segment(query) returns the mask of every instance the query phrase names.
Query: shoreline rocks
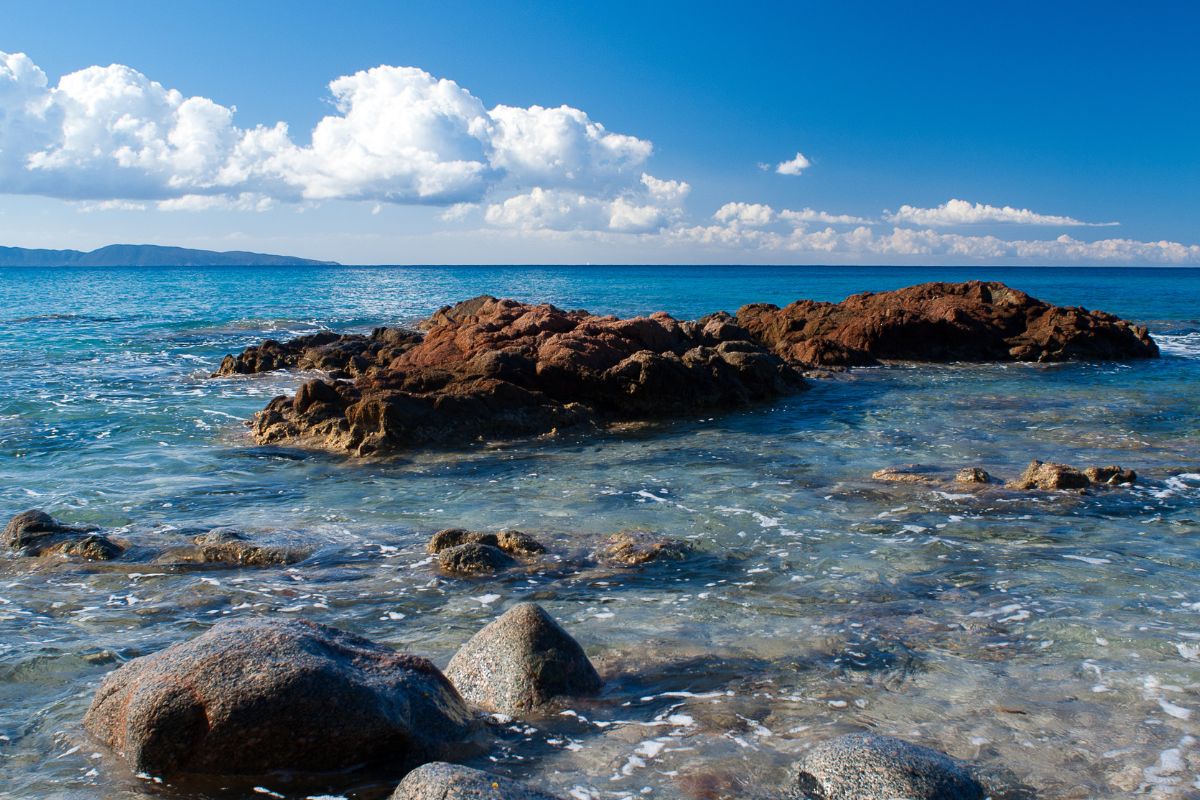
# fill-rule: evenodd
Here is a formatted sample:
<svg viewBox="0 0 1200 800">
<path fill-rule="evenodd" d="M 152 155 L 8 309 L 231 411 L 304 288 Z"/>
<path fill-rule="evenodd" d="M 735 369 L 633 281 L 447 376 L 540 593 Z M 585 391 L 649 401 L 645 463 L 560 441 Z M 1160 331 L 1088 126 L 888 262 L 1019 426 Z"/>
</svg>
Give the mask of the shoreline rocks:
<svg viewBox="0 0 1200 800">
<path fill-rule="evenodd" d="M 465 700 L 488 712 L 519 715 L 537 711 L 558 698 L 595 695 L 603 685 L 601 679 L 580 645 L 543 609 L 535 603 L 526 602 L 515 605 L 477 633 L 459 649 L 446 668 L 446 675 Z"/>
<path fill-rule="evenodd" d="M 197 637 L 126 663 L 105 677 L 83 721 L 88 731 L 119 754 L 134 771 L 163 777 L 181 773 L 252 775 L 277 770 L 324 772 L 383 762 L 393 767 L 414 765 L 465 750 L 475 724 L 472 714 L 450 682 L 426 659 L 404 654 L 331 627 L 300 620 L 255 618 L 223 621 Z"/>
<path fill-rule="evenodd" d="M 60 522 L 41 510 L 34 509 L 17 514 L 9 520 L 2 535 L 4 547 L 24 556 L 42 556 L 56 553 L 96 561 L 105 561 L 117 558 L 124 552 L 124 547 L 98 532 L 97 528 L 90 526 L 71 526 Z"/>
<path fill-rule="evenodd" d="M 1104 312 L 1051 305 L 998 282 L 971 281 L 963 283 L 927 283 L 887 292 L 863 292 L 836 303 L 799 300 L 783 308 L 768 304 L 750 304 L 738 310 L 735 321 L 755 339 L 792 364 L 813 367 L 847 367 L 875 365 L 888 360 L 936 362 L 1055 362 L 1077 360 L 1123 360 L 1159 357 L 1159 350 L 1146 329 Z"/>
<path fill-rule="evenodd" d="M 532 536 L 516 530 L 503 530 L 495 534 L 450 527 L 435 533 L 426 546 L 426 552 L 437 556 L 439 568 L 447 574 L 476 576 L 494 574 L 518 563 L 518 558 L 529 559 L 546 552 L 546 548 Z"/>
<path fill-rule="evenodd" d="M 479 770 L 444 762 L 432 762 L 421 766 L 407 774 L 387 800 L 561 800 L 557 796 L 546 794 L 519 782 Z"/>
<path fill-rule="evenodd" d="M 983 800 L 985 793 L 982 786 L 962 763 L 938 751 L 891 737 L 869 734 L 850 734 L 815 746 L 804 755 L 797 765 L 794 782 L 795 796 L 807 800 L 879 800 L 883 798 L 904 798 L 908 800 Z"/>
</svg>

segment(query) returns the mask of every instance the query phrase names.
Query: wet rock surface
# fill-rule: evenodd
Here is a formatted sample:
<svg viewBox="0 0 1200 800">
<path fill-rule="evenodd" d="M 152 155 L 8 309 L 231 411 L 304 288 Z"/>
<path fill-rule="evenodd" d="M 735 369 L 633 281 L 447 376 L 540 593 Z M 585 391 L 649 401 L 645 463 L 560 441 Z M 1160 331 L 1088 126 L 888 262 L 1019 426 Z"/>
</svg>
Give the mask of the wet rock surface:
<svg viewBox="0 0 1200 800">
<path fill-rule="evenodd" d="M 868 734 L 851 734 L 816 746 L 806 753 L 797 765 L 793 797 L 805 800 L 880 800 L 895 798 L 910 800 L 984 800 L 985 790 L 965 766 L 943 753 L 895 738 Z"/>
<path fill-rule="evenodd" d="M 935 469 L 917 464 L 883 468 L 874 472 L 871 476 L 873 480 L 897 483 L 908 483 L 931 484 L 941 482 Z"/>
<path fill-rule="evenodd" d="M 560 800 L 555 796 L 538 791 L 522 783 L 476 769 L 443 762 L 433 762 L 421 766 L 406 775 L 390 796 L 389 800 Z"/>
<path fill-rule="evenodd" d="M 1082 471 L 1091 483 L 1113 485 L 1134 484 L 1137 480 L 1136 472 L 1114 465 L 1103 467 L 1088 467 Z"/>
<path fill-rule="evenodd" d="M 779 358 L 757 343 L 726 314 L 694 322 L 680 322 L 663 313 L 626 319 L 484 297 L 439 310 L 424 325 L 425 337 L 416 343 L 405 333 L 399 345 L 378 348 L 369 360 L 357 353 L 343 363 L 327 351 L 338 342 L 324 337 L 292 349 L 323 353 L 323 361 L 309 355 L 295 358 L 297 368 L 309 364 L 326 370 L 332 377 L 351 376 L 354 382 L 317 380 L 305 384 L 294 397 L 275 397 L 253 422 L 253 432 L 259 443 L 291 443 L 365 455 L 421 445 L 462 443 L 481 437 L 515 437 L 548 434 L 564 428 L 677 416 L 689 413 L 742 407 L 803 388 L 803 378 Z M 231 374 L 286 363 L 288 358 L 274 355 L 288 345 L 273 343 L 226 359 L 219 374 Z M 346 340 L 338 354 L 368 346 L 358 339 Z M 370 340 L 387 338 L 389 329 L 381 329 Z"/>
<path fill-rule="evenodd" d="M 55 553 L 91 560 L 111 560 L 122 554 L 124 548 L 90 526 L 73 526 L 62 523 L 43 511 L 35 509 L 19 513 L 9 520 L 2 535 L 4 547 L 23 556 L 37 556 Z"/>
<path fill-rule="evenodd" d="M 493 574 L 514 565 L 515 560 L 499 548 L 493 545 L 479 542 L 469 542 L 443 549 L 438 554 L 438 563 L 442 571 L 454 575 L 476 576 Z"/>
<path fill-rule="evenodd" d="M 489 712 L 519 715 L 539 710 L 558 698 L 594 695 L 602 687 L 601 679 L 580 645 L 543 609 L 535 603 L 526 602 L 515 605 L 472 637 L 453 657 L 446 670 L 446 675 L 467 701 Z"/>
<path fill-rule="evenodd" d="M 305 557 L 305 553 L 294 549 L 255 542 L 243 532 L 230 528 L 216 528 L 192 538 L 194 547 L 181 552 L 171 552 L 168 556 L 180 556 L 182 560 L 205 564 L 218 564 L 262 567 L 296 563 Z"/>
<path fill-rule="evenodd" d="M 964 283 L 928 283 L 893 291 L 857 293 L 838 304 L 801 300 L 782 308 L 767 304 L 753 304 L 739 308 L 735 321 L 755 339 L 794 365 L 843 367 L 871 365 L 887 360 L 940 361 L 1021 361 L 1120 360 L 1158 357 L 1158 349 L 1146 329 L 1103 312 L 1051 305 L 997 282 L 972 281 Z"/>
<path fill-rule="evenodd" d="M 341 334 L 325 331 L 285 341 L 268 340 L 259 345 L 250 347 L 238 355 L 227 355 L 213 377 L 267 372 L 284 369 L 317 370 L 325 371 L 334 377 L 348 377 L 364 373 L 369 367 L 385 364 L 419 342 L 422 337 L 417 332 L 394 328 L 378 328 L 371 335 Z"/>
<path fill-rule="evenodd" d="M 620 531 L 608 537 L 596 552 L 596 556 L 602 563 L 621 566 L 637 566 L 660 560 L 669 560 L 678 561 L 687 558 L 693 551 L 693 546 L 686 541 L 664 537 L 642 531 Z"/>
<path fill-rule="evenodd" d="M 956 483 L 965 484 L 988 484 L 994 481 L 993 476 L 985 470 L 979 467 L 966 467 L 959 470 L 955 475 L 954 479 Z"/>
<path fill-rule="evenodd" d="M 104 678 L 83 721 L 88 731 L 122 756 L 132 770 L 163 777 L 180 773 L 254 775 L 276 770 L 323 772 L 380 762 L 398 770 L 461 751 L 473 730 L 473 718 L 457 692 L 430 661 L 390 649 L 330 627 L 299 620 L 252 618 L 221 622 L 194 639 L 128 662 Z"/>
</svg>

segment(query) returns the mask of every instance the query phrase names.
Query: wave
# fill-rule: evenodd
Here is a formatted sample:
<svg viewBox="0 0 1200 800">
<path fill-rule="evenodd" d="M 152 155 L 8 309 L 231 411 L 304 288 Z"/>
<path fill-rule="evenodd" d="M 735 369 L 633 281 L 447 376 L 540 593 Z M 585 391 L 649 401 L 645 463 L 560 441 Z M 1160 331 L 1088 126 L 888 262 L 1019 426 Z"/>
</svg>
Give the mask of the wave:
<svg viewBox="0 0 1200 800">
<path fill-rule="evenodd" d="M 1200 330 L 1177 334 L 1154 334 L 1154 338 L 1163 354 L 1178 357 L 1200 359 Z"/>
</svg>

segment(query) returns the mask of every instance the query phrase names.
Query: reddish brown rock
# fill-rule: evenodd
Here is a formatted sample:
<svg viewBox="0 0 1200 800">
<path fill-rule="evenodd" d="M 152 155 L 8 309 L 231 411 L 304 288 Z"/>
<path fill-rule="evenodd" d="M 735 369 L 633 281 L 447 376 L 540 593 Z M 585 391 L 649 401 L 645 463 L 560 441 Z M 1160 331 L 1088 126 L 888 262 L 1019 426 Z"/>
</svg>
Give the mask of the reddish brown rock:
<svg viewBox="0 0 1200 800">
<path fill-rule="evenodd" d="M 736 321 L 757 340 L 791 363 L 809 366 L 855 366 L 876 364 L 882 360 L 947 361 L 1020 361 L 1119 360 L 1158 357 L 1158 349 L 1145 329 L 1106 313 L 1075 307 L 1053 306 L 1000 283 L 973 281 L 964 283 L 929 283 L 888 292 L 855 294 L 838 304 L 801 300 L 782 308 L 766 304 L 746 305 L 738 311 Z"/>
<path fill-rule="evenodd" d="M 1077 469 L 1063 464 L 1034 460 L 1028 466 L 1022 476 L 1012 483 L 1010 487 L 1024 490 L 1037 489 L 1048 491 L 1071 489 L 1087 489 L 1091 483 L 1088 477 Z"/>
<path fill-rule="evenodd" d="M 284 369 L 317 370 L 324 371 L 336 377 L 359 375 L 373 365 L 386 364 L 406 349 L 418 343 L 422 337 L 416 332 L 392 328 L 378 328 L 369 336 L 351 334 L 341 335 L 328 331 L 299 337 L 283 342 L 268 339 L 260 345 L 250 347 L 237 356 L 227 354 L 214 376 L 258 373 Z"/>
<path fill-rule="evenodd" d="M 662 313 L 627 320 L 485 297 L 442 309 L 424 323 L 425 339 L 372 350 L 359 339 L 321 340 L 322 344 L 305 344 L 294 366 L 316 363 L 314 348 L 322 353 L 341 342 L 348 351 L 368 347 L 337 372 L 354 376 L 353 382 L 318 380 L 304 384 L 294 397 L 276 397 L 252 422 L 259 443 L 292 443 L 366 455 L 426 444 L 445 444 L 484 438 L 542 435 L 571 426 L 591 426 L 744 406 L 802 388 L 803 378 L 779 358 L 754 341 L 729 315 L 715 315 L 696 322 L 680 322 Z M 226 374 L 282 362 L 274 355 L 280 344 L 226 359 L 221 372 Z M 371 342 L 388 339 L 387 328 L 371 336 Z"/>
</svg>

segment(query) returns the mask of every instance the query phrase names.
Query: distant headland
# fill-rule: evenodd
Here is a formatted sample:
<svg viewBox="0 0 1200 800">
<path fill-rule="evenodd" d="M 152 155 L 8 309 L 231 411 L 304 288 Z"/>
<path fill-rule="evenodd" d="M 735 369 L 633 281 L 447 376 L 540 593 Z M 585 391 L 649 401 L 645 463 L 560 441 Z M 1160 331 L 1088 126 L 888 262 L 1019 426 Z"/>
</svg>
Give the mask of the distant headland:
<svg viewBox="0 0 1200 800">
<path fill-rule="evenodd" d="M 203 266 L 294 266 L 337 265 L 337 262 L 312 260 L 287 256 L 238 251 L 223 252 L 154 245 L 115 244 L 87 252 L 75 250 L 32 249 L 0 246 L 0 267 L 40 267 L 85 266 L 91 267 L 134 266 L 192 267 Z"/>
</svg>

